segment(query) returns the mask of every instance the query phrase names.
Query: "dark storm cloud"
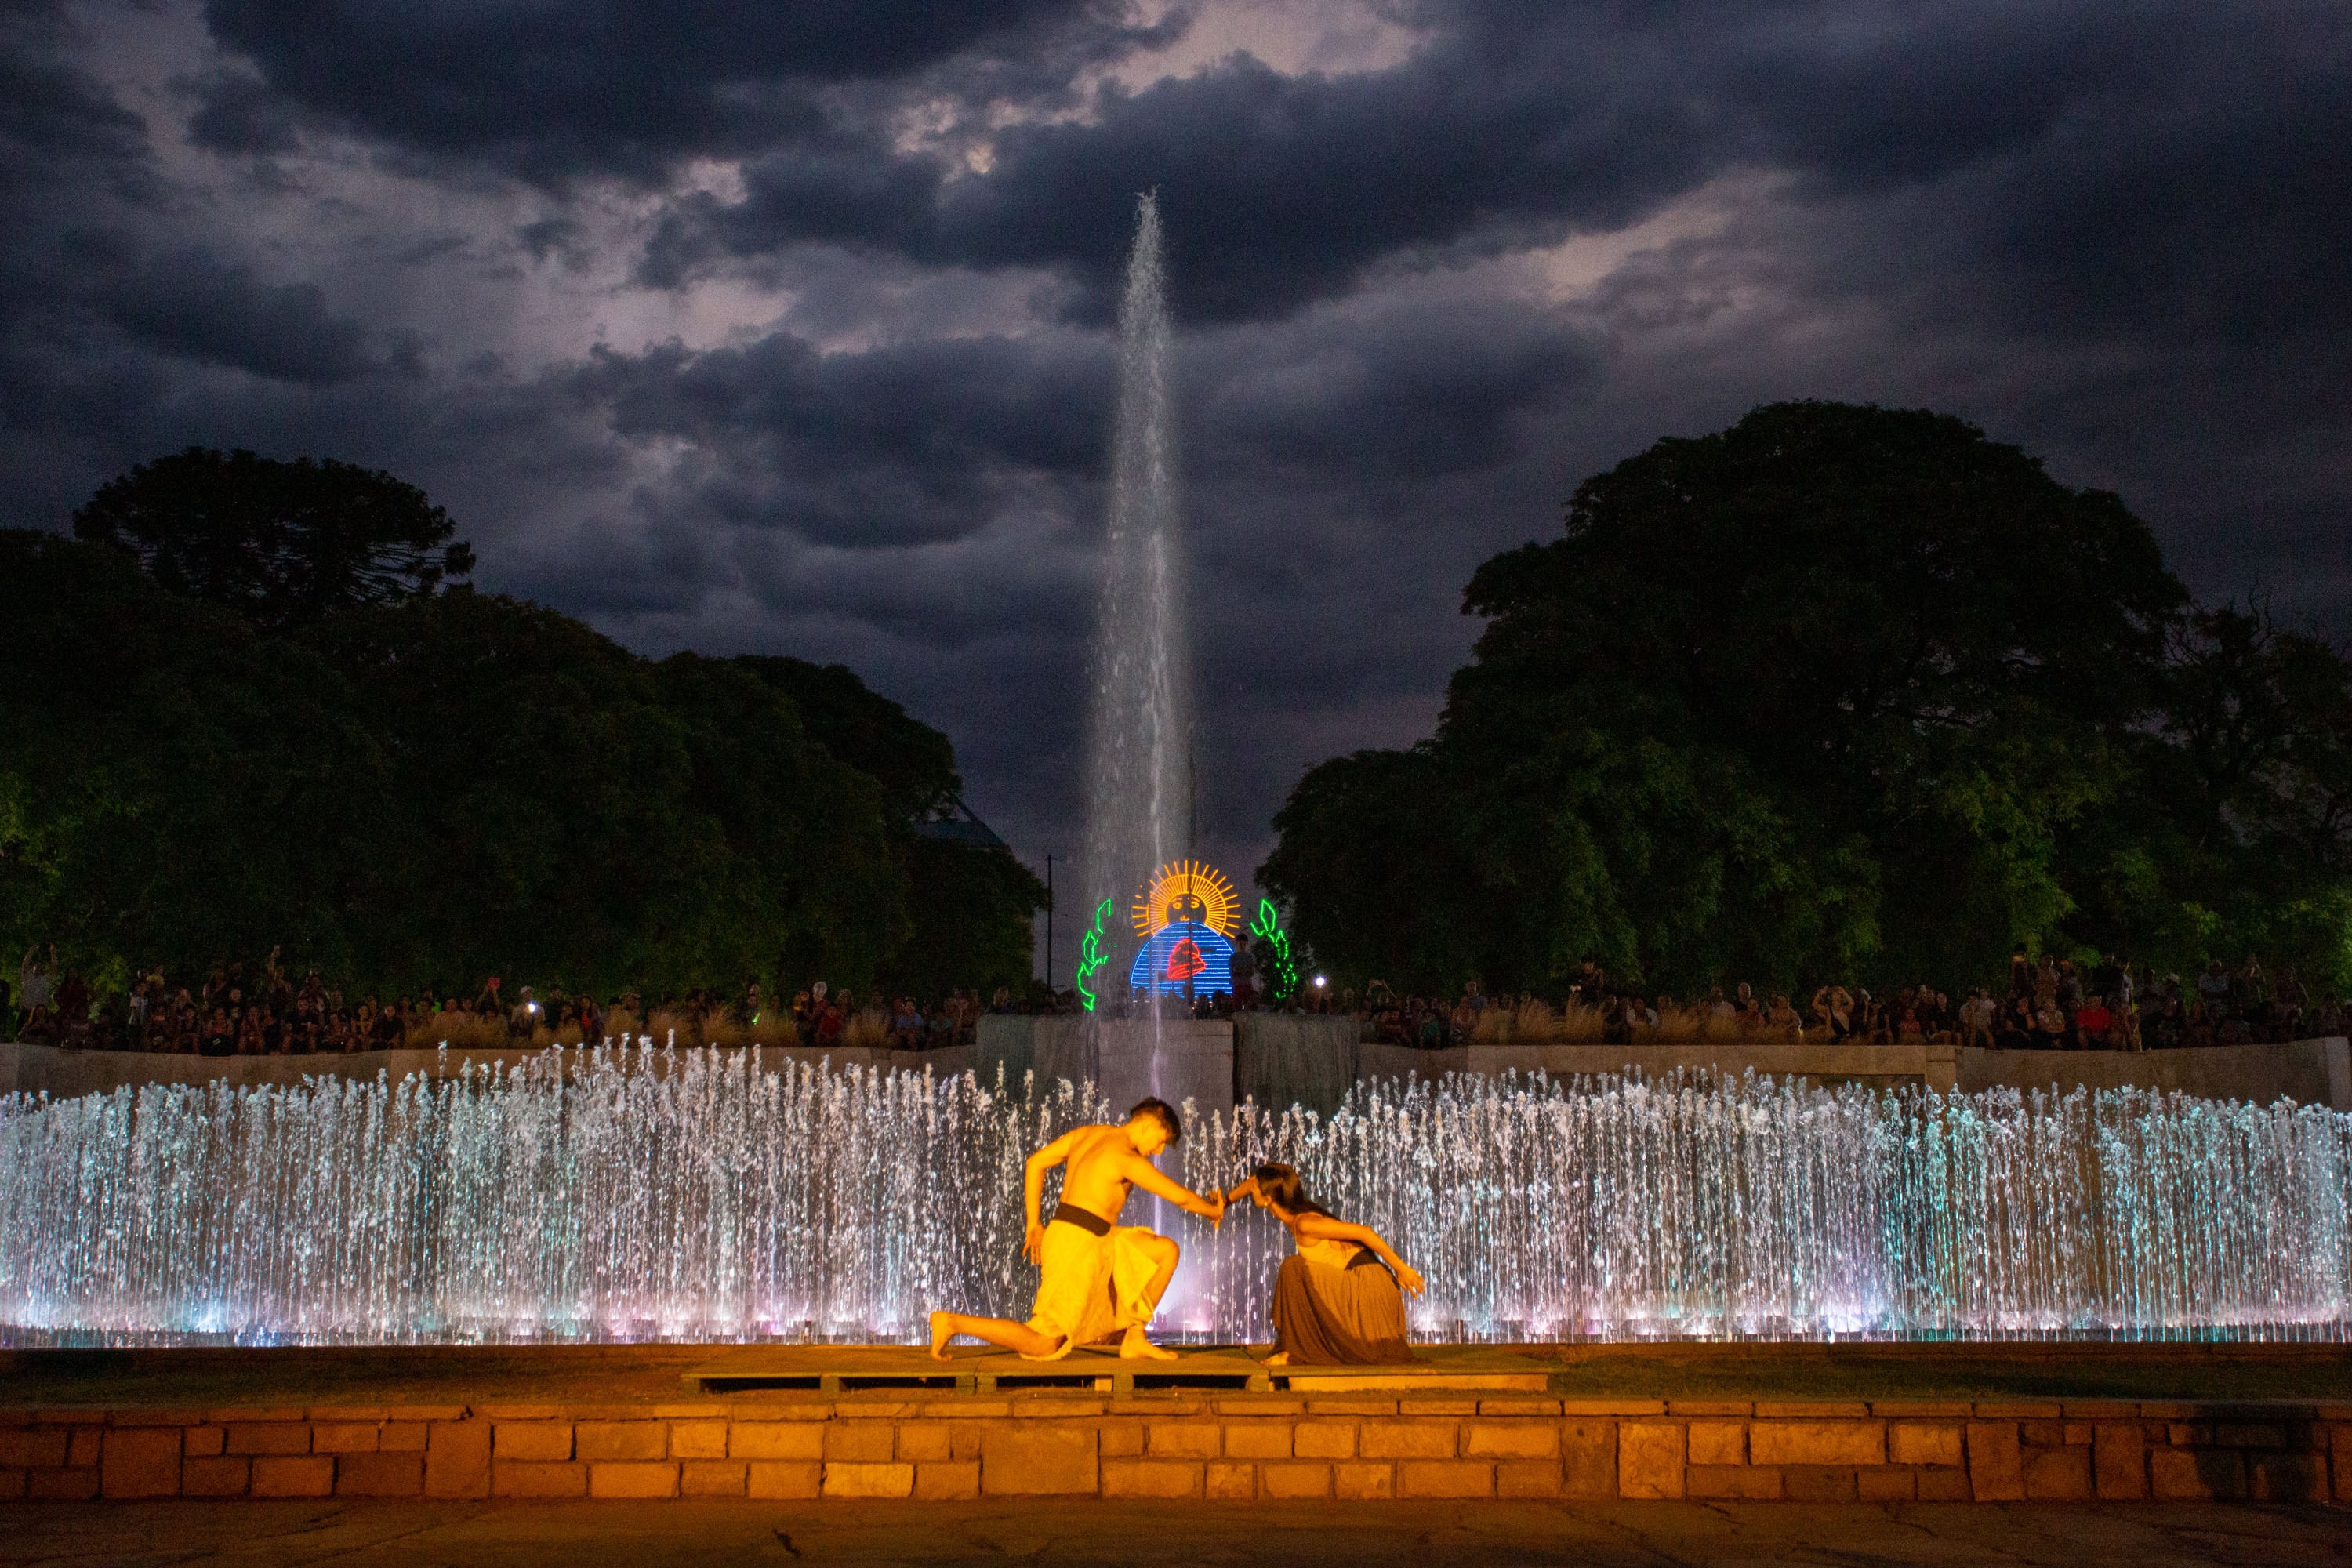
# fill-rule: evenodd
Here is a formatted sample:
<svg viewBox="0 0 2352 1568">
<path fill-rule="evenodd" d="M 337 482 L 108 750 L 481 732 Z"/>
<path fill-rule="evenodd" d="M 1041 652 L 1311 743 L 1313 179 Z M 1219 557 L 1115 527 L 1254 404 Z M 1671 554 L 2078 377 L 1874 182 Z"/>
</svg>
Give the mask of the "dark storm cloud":
<svg viewBox="0 0 2352 1568">
<path fill-rule="evenodd" d="M 319 122 L 434 157 L 478 160 L 541 181 L 602 174 L 656 180 L 677 159 L 740 153 L 768 140 L 821 132 L 826 121 L 817 90 L 831 84 L 906 76 L 955 55 L 1076 30 L 1101 50 L 1135 36 L 1115 26 L 1093 23 L 1091 0 L 799 0 L 747 5 L 736 0 L 492 0 L 460 5 L 425 0 L 211 0 L 206 12 L 215 37 L 252 60 L 281 100 Z M 200 116 L 233 137 L 254 115 L 241 84 L 225 82 Z"/>
<path fill-rule="evenodd" d="M 1030 850 L 1067 846 L 1113 363 L 1108 325 L 1138 190 L 1157 186 L 1171 243 L 1202 697 L 1204 829 L 1229 869 L 1252 865 L 1281 795 L 1319 757 L 1423 735 L 1475 627 L 1457 614 L 1462 582 L 1493 551 L 1553 533 L 1573 485 L 1660 437 L 1717 429 L 1762 399 L 1815 395 L 1948 408 L 2044 456 L 2063 479 L 2120 489 L 2202 594 L 2268 588 L 2294 617 L 2352 632 L 2352 17 L 2342 6 L 1810 3 L 1630 5 L 1382 0 L 1412 41 L 1362 71 L 1278 70 L 1242 54 L 1139 87 L 1100 86 L 1102 67 L 1234 18 L 1138 16 L 1110 0 L 655 5 L 215 0 L 202 15 L 220 49 L 139 75 L 138 27 L 200 0 L 10 9 L 0 68 L 0 457 L 12 471 L 11 520 L 54 527 L 110 472 L 192 441 L 365 460 L 423 482 L 483 550 L 483 581 L 584 614 L 635 646 L 841 658 L 956 738 L 981 810 Z M 1558 264 L 1530 251 L 1656 219 L 1657 239 Z"/>
</svg>

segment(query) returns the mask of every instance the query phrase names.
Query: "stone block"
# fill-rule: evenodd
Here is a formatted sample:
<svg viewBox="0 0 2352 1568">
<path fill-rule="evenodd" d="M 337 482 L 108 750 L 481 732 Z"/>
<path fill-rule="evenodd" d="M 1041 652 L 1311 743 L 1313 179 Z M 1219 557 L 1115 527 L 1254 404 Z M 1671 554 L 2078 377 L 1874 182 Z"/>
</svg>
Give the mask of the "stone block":
<svg viewBox="0 0 2352 1568">
<path fill-rule="evenodd" d="M 1913 1472 L 1918 1500 L 1924 1501 L 1969 1501 L 1973 1496 L 1969 1477 L 1965 1469 L 1935 1468 L 1918 1469 Z"/>
<path fill-rule="evenodd" d="M 1693 1463 L 1686 1471 L 1686 1494 L 1690 1499 L 1774 1500 L 1781 1497 L 1781 1474 L 1777 1468 L 1742 1465 L 1704 1465 Z"/>
<path fill-rule="evenodd" d="M 1618 1465 L 1616 1423 L 1607 1420 L 1569 1420 L 1560 1426 L 1560 1446 L 1563 1471 L 1563 1496 L 1579 1499 L 1602 1499 L 1618 1497 Z"/>
<path fill-rule="evenodd" d="M 1332 1466 L 1334 1496 L 1342 1500 L 1386 1500 L 1395 1496 L 1394 1467 L 1382 1463 L 1340 1462 Z"/>
<path fill-rule="evenodd" d="M 563 1462 L 572 1459 L 573 1437 L 572 1423 L 564 1422 L 496 1423 L 493 1427 L 493 1456 L 496 1460 L 534 1463 Z"/>
<path fill-rule="evenodd" d="M 1143 1422 L 1135 1420 L 1105 1421 L 1099 1428 L 1099 1452 L 1102 1458 L 1137 1458 L 1144 1454 L 1146 1431 Z"/>
<path fill-rule="evenodd" d="M 1879 1502 L 1910 1500 L 1916 1497 L 1916 1472 L 1904 1468 L 1886 1467 L 1859 1468 L 1855 1473 L 1859 1500 Z"/>
<path fill-rule="evenodd" d="M 1859 1418 L 1870 1415 L 1869 1406 L 1865 1402 L 1817 1400 L 1798 1401 L 1758 1401 L 1754 1407 L 1754 1415 L 1760 1418 L 1803 1419 L 1807 1420 L 1842 1417 Z"/>
<path fill-rule="evenodd" d="M 968 1462 L 929 1462 L 917 1464 L 913 1495 L 918 1499 L 934 1500 L 967 1500 L 977 1499 L 981 1493 L 981 1466 L 975 1459 Z"/>
<path fill-rule="evenodd" d="M 1971 1422 L 1967 1427 L 1965 1440 L 1971 1496 L 1977 1500 L 2021 1500 L 2024 1495 L 2018 1427 L 2015 1422 Z"/>
<path fill-rule="evenodd" d="M 1677 1499 L 1685 1496 L 1685 1429 L 1682 1425 L 1659 1422 L 1627 1421 L 1618 1427 L 1618 1493 L 1627 1499 Z"/>
<path fill-rule="evenodd" d="M 63 1468 L 32 1470 L 27 1477 L 27 1496 L 33 1500 L 87 1500 L 99 1496 L 100 1474 L 96 1465 Z"/>
<path fill-rule="evenodd" d="M 1665 1414 L 1675 1416 L 1731 1417 L 1747 1418 L 1754 1414 L 1754 1403 L 1744 1401 L 1698 1400 L 1668 1400 Z"/>
<path fill-rule="evenodd" d="M 2063 1445 L 2066 1441 L 2066 1424 L 2057 1420 L 2032 1420 L 2021 1423 L 2021 1441 L 2026 1447 L 2053 1447 Z"/>
<path fill-rule="evenodd" d="M 226 1430 L 219 1426 L 201 1425 L 186 1429 L 183 1435 L 183 1455 L 189 1458 L 205 1458 L 222 1455 Z"/>
<path fill-rule="evenodd" d="M 1018 1423 L 984 1429 L 982 1450 L 982 1490 L 991 1496 L 1095 1493 L 1100 1489 L 1095 1432 L 1084 1427 Z"/>
<path fill-rule="evenodd" d="M 1406 1460 L 1397 1466 L 1396 1488 L 1399 1498 L 1486 1498 L 1495 1495 L 1495 1468 L 1494 1464 L 1459 1460 Z"/>
<path fill-rule="evenodd" d="M 1477 1414 L 1478 1401 L 1474 1398 L 1399 1398 L 1398 1414 L 1406 1416 L 1465 1416 Z"/>
<path fill-rule="evenodd" d="M 746 1495 L 748 1463 L 742 1460 L 691 1458 L 680 1462 L 679 1495 L 688 1497 L 742 1497 Z"/>
<path fill-rule="evenodd" d="M 202 1423 L 205 1418 L 202 1409 L 185 1408 L 152 1407 L 110 1410 L 106 1418 L 109 1425 L 121 1427 L 142 1426 L 184 1428 Z"/>
<path fill-rule="evenodd" d="M 1800 1421 L 1758 1420 L 1749 1430 L 1748 1451 L 1753 1463 L 1759 1465 L 1794 1465 L 1845 1467 L 1883 1464 L 1886 1458 L 1885 1422 L 1874 1420 Z"/>
<path fill-rule="evenodd" d="M 491 1474 L 491 1426 L 486 1421 L 431 1422 L 428 1431 L 425 1468 L 425 1496 L 439 1499 L 477 1499 L 489 1496 Z"/>
<path fill-rule="evenodd" d="M 1292 1454 L 1292 1425 L 1279 1420 L 1227 1423 L 1223 1430 L 1223 1451 L 1228 1457 L 1239 1459 L 1287 1459 Z"/>
<path fill-rule="evenodd" d="M 1556 1458 L 1559 1451 L 1559 1434 L 1556 1422 L 1498 1422 L 1480 1421 L 1470 1423 L 1463 1437 L 1463 1455 L 1475 1458 L 1543 1459 Z"/>
<path fill-rule="evenodd" d="M 497 1458 L 492 1465 L 492 1496 L 517 1498 L 579 1498 L 587 1495 L 587 1466 L 574 1462 L 511 1461 Z"/>
<path fill-rule="evenodd" d="M 2352 1502 L 2352 1427 L 2336 1427 L 2334 1434 L 2331 1462 L 2334 1499 L 2340 1502 Z"/>
<path fill-rule="evenodd" d="M 180 1495 L 192 1498 L 219 1498 L 240 1497 L 247 1493 L 251 1461 L 244 1457 L 193 1457 L 183 1459 Z"/>
<path fill-rule="evenodd" d="M 2289 1446 L 2287 1430 L 2284 1425 L 2262 1423 L 2226 1422 L 2216 1424 L 2213 1430 L 2213 1441 L 2217 1446 L 2231 1447 L 2282 1448 Z"/>
<path fill-rule="evenodd" d="M 1561 1495 L 1562 1471 L 1558 1460 L 1502 1460 L 1496 1465 L 1496 1489 L 1497 1497 L 1508 1499 L 1556 1499 Z"/>
<path fill-rule="evenodd" d="M 150 1428 L 116 1428 L 104 1434 L 100 1466 L 101 1495 L 110 1499 L 148 1498 L 175 1496 L 180 1491 L 181 1435 L 179 1427 Z"/>
<path fill-rule="evenodd" d="M 2328 1495 L 2328 1481 L 2324 1457 L 2309 1452 L 2263 1453 L 2249 1457 L 2250 1493 L 2257 1500 L 2289 1502 L 2325 1501 Z"/>
<path fill-rule="evenodd" d="M 1452 1459 L 1456 1453 L 1457 1424 L 1451 1421 L 1401 1421 L 1366 1424 L 1359 1430 L 1358 1446 L 1360 1456 L 1368 1459 Z"/>
<path fill-rule="evenodd" d="M 1897 1465 L 1927 1465 L 1958 1467 L 1966 1463 L 1963 1428 L 1958 1424 L 1898 1421 L 1890 1424 L 1887 1432 L 1888 1459 Z"/>
<path fill-rule="evenodd" d="M 2158 1500 L 2236 1500 L 2246 1494 L 2242 1452 L 2234 1449 L 2188 1450 L 2166 1447 L 2150 1455 L 2151 1494 Z"/>
<path fill-rule="evenodd" d="M 102 1429 L 96 1426 L 76 1426 L 70 1432 L 68 1451 L 67 1464 L 73 1468 L 96 1467 L 100 1460 Z"/>
<path fill-rule="evenodd" d="M 1218 1426 L 1204 1422 L 1171 1422 L 1156 1421 L 1150 1424 L 1146 1453 L 1151 1458 L 1164 1459 L 1203 1459 L 1215 1457 L 1222 1452 L 1222 1435 Z"/>
<path fill-rule="evenodd" d="M 656 1421 L 582 1421 L 576 1425 L 573 1457 L 583 1462 L 596 1463 L 659 1461 L 667 1458 L 667 1424 Z"/>
<path fill-rule="evenodd" d="M 747 1464 L 747 1496 L 755 1500 L 813 1500 L 820 1495 L 823 1465 L 814 1461 L 753 1459 Z"/>
<path fill-rule="evenodd" d="M 2041 1500 L 2087 1500 L 2094 1496 L 2093 1457 L 2088 1447 L 2067 1446 L 2055 1447 L 2029 1447 L 2023 1451 L 2021 1479 L 2027 1499 Z"/>
<path fill-rule="evenodd" d="M 1293 1453 L 1300 1458 L 1343 1459 L 1353 1458 L 1356 1450 L 1357 1427 L 1354 1423 L 1332 1421 L 1306 1421 L 1298 1424 L 1293 1431 Z M 2346 1449 L 2352 1452 L 2352 1444 L 2347 1444 Z"/>
<path fill-rule="evenodd" d="M 680 1467 L 676 1461 L 604 1461 L 590 1463 L 588 1496 L 601 1499 L 667 1499 L 680 1494 Z"/>
<path fill-rule="evenodd" d="M 1204 1466 L 1203 1494 L 1207 1499 L 1222 1500 L 1254 1500 L 1257 1495 L 1257 1467 L 1253 1462 L 1211 1461 Z"/>
<path fill-rule="evenodd" d="M 2070 1446 L 2090 1446 L 2094 1441 L 2095 1427 L 2091 1422 L 2070 1419 L 2063 1426 L 2063 1441 Z"/>
<path fill-rule="evenodd" d="M 428 1442 L 429 1424 L 424 1421 L 401 1421 L 387 1423 L 379 1429 L 379 1449 L 387 1452 L 425 1452 Z"/>
<path fill-rule="evenodd" d="M 1261 1484 L 1266 1498 L 1274 1500 L 1325 1499 L 1330 1496 L 1332 1488 L 1332 1466 L 1328 1463 L 1283 1461 L 1265 1464 L 1260 1467 Z"/>
<path fill-rule="evenodd" d="M 332 1456 L 290 1455 L 261 1455 L 252 1458 L 248 1493 L 255 1498 L 323 1498 L 332 1494 L 336 1461 Z"/>
<path fill-rule="evenodd" d="M 69 1434 L 68 1428 L 52 1426 L 5 1429 L 0 1429 L 0 1466 L 26 1468 L 54 1468 L 63 1467 L 67 1461 Z"/>
<path fill-rule="evenodd" d="M 841 1462 L 829 1460 L 824 1463 L 821 1495 L 829 1498 L 870 1499 L 904 1499 L 913 1495 L 916 1467 L 910 1463 L 885 1462 Z"/>
<path fill-rule="evenodd" d="M 1617 1416 L 1662 1416 L 1667 1413 L 1664 1401 L 1615 1399 L 1590 1400 L 1564 1399 L 1561 1404 L 1562 1413 L 1570 1417 Z"/>
<path fill-rule="evenodd" d="M 824 1426 L 814 1423 L 761 1421 L 733 1423 L 729 1435 L 729 1458 L 751 1460 L 814 1460 L 823 1458 Z"/>
<path fill-rule="evenodd" d="M 1165 1499 L 1200 1497 L 1202 1491 L 1204 1463 L 1193 1462 L 1119 1459 L 1100 1462 L 1100 1492 L 1105 1498 L 1149 1498 Z"/>
<path fill-rule="evenodd" d="M 336 1459 L 336 1496 L 390 1498 L 413 1498 L 424 1495 L 425 1456 L 420 1453 L 387 1453 L 378 1452 L 344 1454 Z"/>
<path fill-rule="evenodd" d="M 371 1423 L 321 1423 L 311 1426 L 310 1452 L 335 1454 L 373 1452 L 379 1450 L 380 1430 L 377 1425 Z"/>
<path fill-rule="evenodd" d="M 823 1428 L 823 1458 L 830 1463 L 887 1463 L 893 1459 L 896 1444 L 896 1427 L 893 1422 L 875 1420 L 834 1421 Z"/>
<path fill-rule="evenodd" d="M 728 1424 L 722 1420 L 695 1420 L 670 1423 L 668 1457 L 678 1459 L 717 1460 L 728 1458 Z"/>
<path fill-rule="evenodd" d="M 1529 1416 L 1558 1417 L 1560 1413 L 1560 1400 L 1554 1398 L 1546 1398 L 1531 1395 L 1507 1395 L 1496 1397 L 1482 1397 L 1477 1402 L 1477 1414 L 1489 1416 Z"/>
<path fill-rule="evenodd" d="M 1690 1465 L 1716 1467 L 1745 1465 L 1748 1461 L 1746 1426 L 1739 1422 L 1694 1420 L 1688 1429 L 1688 1458 Z"/>
<path fill-rule="evenodd" d="M 224 1452 L 230 1454 L 255 1456 L 308 1454 L 310 1450 L 310 1427 L 301 1423 L 268 1423 L 265 1424 L 232 1424 L 225 1431 Z"/>
<path fill-rule="evenodd" d="M 896 1429 L 894 1458 L 900 1462 L 946 1462 L 952 1458 L 952 1430 L 948 1423 L 937 1421 L 910 1421 L 898 1424 Z"/>
<path fill-rule="evenodd" d="M 2144 1500 L 2147 1493 L 2145 1435 L 2137 1422 L 2118 1422 L 2097 1423 L 2094 1433 L 2095 1489 L 2099 1499 L 2120 1500 Z"/>
<path fill-rule="evenodd" d="M 1832 1502 L 1854 1500 L 1858 1496 L 1856 1471 L 1851 1468 L 1811 1466 L 1790 1466 L 1781 1472 L 1783 1495 L 1790 1500 Z"/>
</svg>

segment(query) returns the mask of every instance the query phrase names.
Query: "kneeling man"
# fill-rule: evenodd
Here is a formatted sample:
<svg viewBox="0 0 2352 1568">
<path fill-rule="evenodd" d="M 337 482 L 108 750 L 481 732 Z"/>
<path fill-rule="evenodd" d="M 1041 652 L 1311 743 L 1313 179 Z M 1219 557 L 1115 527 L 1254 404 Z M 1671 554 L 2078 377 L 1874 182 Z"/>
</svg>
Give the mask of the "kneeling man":
<svg viewBox="0 0 2352 1568">
<path fill-rule="evenodd" d="M 1178 1116 L 1156 1097 L 1139 1101 L 1123 1124 L 1077 1127 L 1028 1157 L 1024 1172 L 1024 1255 L 1041 1267 L 1041 1280 L 1027 1323 L 936 1310 L 930 1316 L 931 1354 L 944 1361 L 949 1342 L 967 1334 L 1040 1361 L 1058 1359 L 1077 1346 L 1120 1337 L 1121 1357 L 1171 1360 L 1175 1353 L 1152 1345 L 1144 1331 L 1179 1263 L 1178 1243 L 1143 1228 L 1115 1224 L 1132 1188 L 1140 1188 L 1216 1224 L 1223 1214 L 1223 1195 L 1204 1198 L 1163 1175 L 1150 1160 L 1181 1136 Z M 1046 1172 L 1057 1165 L 1067 1165 L 1058 1207 L 1046 1224 L 1037 1220 Z"/>
</svg>

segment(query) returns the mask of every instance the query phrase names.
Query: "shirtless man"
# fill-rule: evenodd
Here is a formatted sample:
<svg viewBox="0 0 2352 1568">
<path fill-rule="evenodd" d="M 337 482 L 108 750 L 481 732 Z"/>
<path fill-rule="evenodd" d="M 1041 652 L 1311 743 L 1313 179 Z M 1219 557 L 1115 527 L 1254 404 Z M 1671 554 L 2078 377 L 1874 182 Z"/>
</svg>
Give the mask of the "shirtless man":
<svg viewBox="0 0 2352 1568">
<path fill-rule="evenodd" d="M 1139 1187 L 1216 1225 L 1223 1218 L 1223 1196 L 1203 1198 L 1164 1175 L 1150 1161 L 1181 1135 L 1176 1111 L 1156 1098 L 1138 1103 L 1123 1124 L 1078 1127 L 1029 1156 L 1024 1167 L 1024 1255 L 1041 1267 L 1040 1282 L 1028 1322 L 940 1311 L 930 1314 L 930 1354 L 942 1361 L 951 1340 L 965 1334 L 1039 1360 L 1059 1359 L 1076 1347 L 1120 1334 L 1122 1358 L 1176 1359 L 1149 1341 L 1144 1330 L 1179 1265 L 1179 1244 L 1143 1228 L 1115 1224 L 1132 1188 Z M 1046 1171 L 1065 1163 L 1067 1168 L 1056 1213 L 1042 1225 L 1038 1217 Z"/>
</svg>

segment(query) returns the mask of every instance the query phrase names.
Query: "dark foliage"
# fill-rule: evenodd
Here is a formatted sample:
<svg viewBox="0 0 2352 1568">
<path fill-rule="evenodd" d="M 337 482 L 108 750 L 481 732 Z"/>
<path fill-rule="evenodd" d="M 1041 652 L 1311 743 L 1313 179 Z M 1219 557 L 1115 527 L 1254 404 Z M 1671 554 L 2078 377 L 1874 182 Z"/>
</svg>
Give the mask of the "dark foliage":
<svg viewBox="0 0 2352 1568">
<path fill-rule="evenodd" d="M 456 525 L 420 489 L 388 474 L 334 461 L 275 461 L 241 449 L 231 454 L 194 447 L 142 465 L 104 485 L 73 517 L 76 537 L 128 550 L 162 586 L 233 608 L 266 630 L 279 631 L 310 624 L 332 611 L 430 595 L 446 581 L 471 574 L 472 548 L 453 537 Z"/>
<path fill-rule="evenodd" d="M 1584 956 L 1646 984 L 1991 976 L 2014 941 L 2185 965 L 2213 947 L 2254 944 L 2333 976 L 2345 972 L 2352 888 L 2347 662 L 2243 611 L 2195 609 L 2139 521 L 2111 493 L 2068 490 L 2023 453 L 1938 414 L 1801 402 L 1761 407 L 1717 436 L 1664 441 L 1579 488 L 1563 539 L 1500 554 L 1475 573 L 1465 608 L 1488 619 L 1471 664 L 1455 675 L 1436 739 L 1409 753 L 1361 753 L 1310 770 L 1276 822 L 1282 839 L 1260 878 L 1295 905 L 1297 929 L 1327 967 L 1413 986 L 1561 986 Z"/>
<path fill-rule="evenodd" d="M 227 610 L 162 589 L 124 552 L 29 532 L 0 536 L 0 942 L 56 940 L 67 963 L 116 980 L 133 963 L 161 963 L 175 976 L 284 943 L 289 964 L 318 967 L 362 990 L 474 987 L 489 973 L 580 988 L 797 985 L 819 976 L 858 990 L 907 975 L 932 990 L 1024 981 L 1035 880 L 1002 850 L 937 867 L 905 831 L 907 779 L 878 779 L 832 749 L 831 713 L 813 721 L 771 677 L 775 661 L 678 656 L 654 664 L 546 608 L 462 590 L 334 611 L 293 635 L 269 636 Z M 896 715 L 894 736 L 844 731 L 842 749 L 879 764 L 954 773 L 949 742 L 841 671 L 825 673 L 836 700 Z"/>
</svg>

